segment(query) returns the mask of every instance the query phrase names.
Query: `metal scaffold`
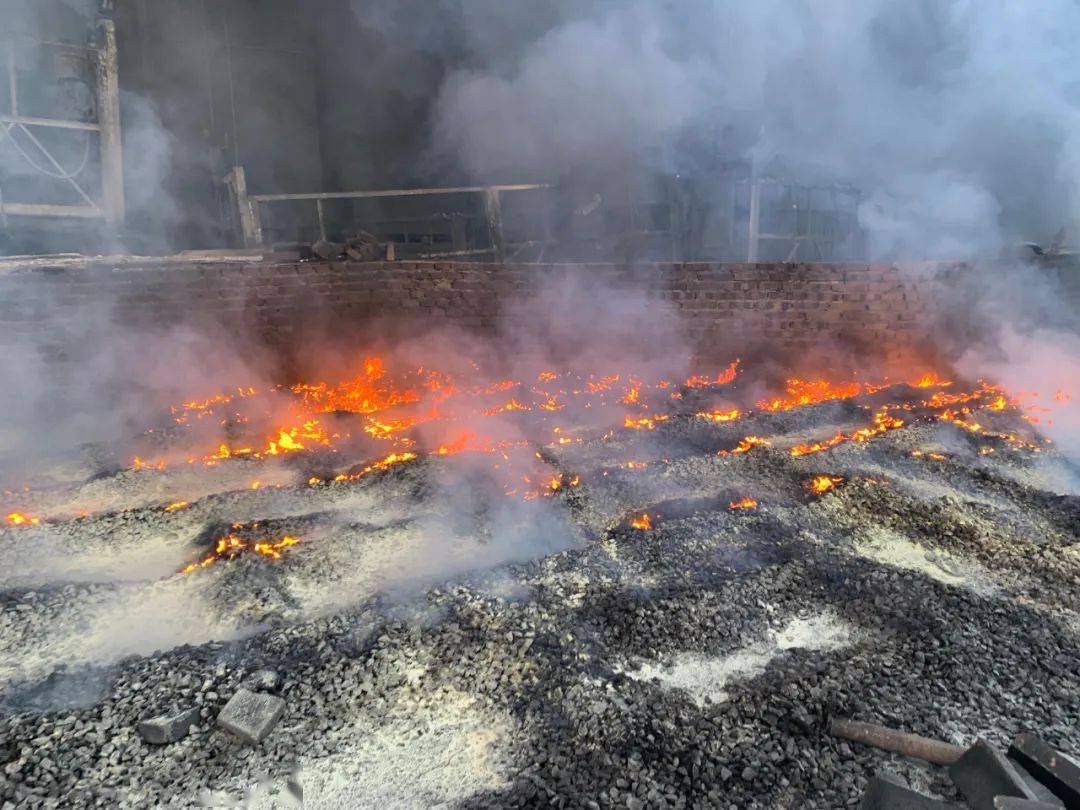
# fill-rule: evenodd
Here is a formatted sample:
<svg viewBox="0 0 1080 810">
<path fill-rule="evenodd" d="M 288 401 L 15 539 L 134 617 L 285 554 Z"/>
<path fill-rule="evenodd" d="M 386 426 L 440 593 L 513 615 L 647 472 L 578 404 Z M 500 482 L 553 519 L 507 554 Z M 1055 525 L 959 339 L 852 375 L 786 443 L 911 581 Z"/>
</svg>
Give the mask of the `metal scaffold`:
<svg viewBox="0 0 1080 810">
<path fill-rule="evenodd" d="M 11 186 L 0 172 L 0 227 L 8 228 L 8 217 L 22 217 L 102 221 L 113 229 L 120 227 L 125 216 L 123 160 L 119 97 L 117 43 L 115 23 L 110 19 L 99 19 L 96 24 L 93 44 L 83 44 L 44 40 L 24 34 L 10 33 L 4 42 L 8 103 L 6 112 L 0 114 L 0 155 L 14 156 L 24 171 L 57 182 L 75 202 L 60 202 L 55 199 L 14 199 L 7 193 Z M 49 48 L 61 51 L 70 61 L 89 62 L 92 108 L 85 119 L 32 116 L 34 96 L 25 92 L 21 81 L 20 46 L 26 43 L 40 53 Z M 61 161 L 61 142 L 51 142 L 44 133 L 82 134 L 84 141 L 82 153 L 73 166 L 64 167 Z M 97 142 L 97 161 L 91 160 L 95 138 Z"/>
</svg>

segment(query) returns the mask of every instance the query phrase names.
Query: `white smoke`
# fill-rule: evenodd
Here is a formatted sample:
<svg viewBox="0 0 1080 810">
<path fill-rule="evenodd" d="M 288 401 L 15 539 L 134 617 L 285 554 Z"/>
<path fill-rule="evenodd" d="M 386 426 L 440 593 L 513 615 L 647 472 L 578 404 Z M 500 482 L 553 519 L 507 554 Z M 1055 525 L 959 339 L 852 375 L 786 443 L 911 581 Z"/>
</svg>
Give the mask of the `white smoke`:
<svg viewBox="0 0 1080 810">
<path fill-rule="evenodd" d="M 674 136 L 695 128 L 715 133 L 730 125 L 755 128 L 753 151 L 764 165 L 778 158 L 797 170 L 853 182 L 867 195 L 859 212 L 876 258 L 952 258 L 991 251 L 1018 239 L 1045 239 L 1079 211 L 1080 62 L 1072 54 L 1080 26 L 1080 6 L 1070 0 L 1044 0 L 1023 4 L 988 4 L 965 0 L 890 2 L 886 0 L 765 0 L 761 2 L 639 0 L 629 3 L 591 3 L 577 7 L 521 45 L 510 36 L 502 58 L 489 57 L 487 39 L 475 45 L 480 65 L 452 72 L 441 88 L 433 137 L 437 148 L 450 153 L 477 177 L 540 176 L 584 166 L 619 171 L 650 154 L 672 149 Z M 493 9 L 481 4 L 508 31 L 514 31 L 515 5 Z M 480 32 L 498 28 L 488 21 Z"/>
</svg>

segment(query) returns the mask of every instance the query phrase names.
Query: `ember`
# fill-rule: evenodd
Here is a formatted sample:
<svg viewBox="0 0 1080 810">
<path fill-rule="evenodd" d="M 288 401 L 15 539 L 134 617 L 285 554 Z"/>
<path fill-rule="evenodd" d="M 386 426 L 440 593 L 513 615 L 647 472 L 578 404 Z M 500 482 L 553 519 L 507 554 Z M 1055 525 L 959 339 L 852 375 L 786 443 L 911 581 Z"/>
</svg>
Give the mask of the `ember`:
<svg viewBox="0 0 1080 810">
<path fill-rule="evenodd" d="M 813 494 L 822 495 L 834 489 L 845 480 L 841 477 L 824 475 L 814 476 L 808 484 L 808 488 Z"/>
</svg>

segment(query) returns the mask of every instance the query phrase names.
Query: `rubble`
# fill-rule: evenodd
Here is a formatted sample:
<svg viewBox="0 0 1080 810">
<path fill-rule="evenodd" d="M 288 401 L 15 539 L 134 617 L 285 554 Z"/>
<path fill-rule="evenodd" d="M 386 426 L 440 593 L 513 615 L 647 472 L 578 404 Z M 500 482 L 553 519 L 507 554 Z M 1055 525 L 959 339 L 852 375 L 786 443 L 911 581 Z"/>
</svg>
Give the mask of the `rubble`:
<svg viewBox="0 0 1080 810">
<path fill-rule="evenodd" d="M 384 466 L 354 480 L 319 479 L 254 490 L 247 485 L 266 469 L 253 460 L 228 460 L 206 470 L 144 471 L 94 481 L 92 492 L 101 502 L 140 507 L 3 530 L 0 570 L 20 572 L 0 589 L 0 805 L 192 806 L 203 789 L 238 800 L 266 779 L 286 796 L 290 775 L 303 772 L 304 798 L 315 806 L 326 796 L 390 797 L 401 807 L 657 806 L 827 810 L 858 806 L 877 772 L 891 770 L 915 792 L 959 805 L 964 800 L 945 770 L 824 733 L 831 717 L 856 717 L 961 746 L 980 737 L 1001 752 L 1017 734 L 1030 729 L 1055 750 L 1080 751 L 1080 652 L 1076 499 L 1041 478 L 1054 458 L 1008 447 L 979 457 L 979 440 L 950 425 L 912 425 L 796 459 L 785 448 L 812 431 L 849 434 L 866 413 L 834 402 L 797 412 L 756 415 L 734 424 L 676 416 L 649 429 L 542 448 L 551 463 L 582 482 L 531 503 L 542 517 L 528 545 L 503 544 L 481 516 L 454 535 L 434 495 L 454 458 Z M 241 747 L 208 721 L 168 748 L 146 746 L 134 728 L 171 705 L 197 706 L 203 718 L 227 717 L 248 703 L 242 734 L 261 744 Z M 638 677 L 686 659 L 723 661 L 748 650 L 768 650 L 759 666 L 738 669 L 715 700 L 684 685 Z M 280 555 L 239 554 L 188 574 L 178 573 L 205 554 L 222 525 L 250 540 L 287 535 L 303 539 Z M 962 561 L 948 580 L 864 549 L 893 537 L 910 544 L 931 562 Z M 781 643 L 788 628 L 827 615 L 846 631 L 843 644 Z M 167 624 L 168 636 L 116 650 L 111 631 L 135 614 Z M 161 508 L 163 486 L 181 477 L 215 489 L 174 512 Z M 30 564 L 43 547 L 62 550 L 66 582 L 49 581 Z M 939 442 L 945 433 L 952 437 L 946 462 L 912 457 L 911 449 Z M 665 513 L 650 532 L 635 530 L 625 518 L 660 505 Z M 817 496 L 805 484 L 819 475 L 842 477 L 845 483 Z M 722 456 L 749 434 L 767 436 L 772 444 Z M 353 795 L 322 772 L 331 767 L 359 783 Z M 162 578 L 132 583 L 133 558 Z M 757 509 L 731 511 L 729 503 L 755 497 Z M 443 752 L 437 773 L 412 778 Z M 432 516 L 443 532 L 431 543 Z"/>
<path fill-rule="evenodd" d="M 201 712 L 197 709 L 189 709 L 175 714 L 160 716 L 141 721 L 138 725 L 138 730 L 144 740 L 153 745 L 162 745 L 179 741 L 188 735 L 190 728 L 199 722 Z"/>
<path fill-rule="evenodd" d="M 232 697 L 218 716 L 217 721 L 220 726 L 246 742 L 252 744 L 258 744 L 270 733 L 285 711 L 286 703 L 282 698 L 241 688 Z"/>
</svg>

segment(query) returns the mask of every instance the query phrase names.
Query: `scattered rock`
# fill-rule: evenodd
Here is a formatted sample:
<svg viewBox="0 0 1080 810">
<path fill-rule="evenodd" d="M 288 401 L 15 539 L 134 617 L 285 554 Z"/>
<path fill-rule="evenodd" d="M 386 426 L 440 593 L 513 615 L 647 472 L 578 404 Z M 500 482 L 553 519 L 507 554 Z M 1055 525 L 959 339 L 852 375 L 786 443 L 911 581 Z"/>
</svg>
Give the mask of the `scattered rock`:
<svg viewBox="0 0 1080 810">
<path fill-rule="evenodd" d="M 162 745 L 176 742 L 187 736 L 192 725 L 196 724 L 200 717 L 199 709 L 193 709 L 185 710 L 173 715 L 163 715 L 140 721 L 138 725 L 138 731 L 146 742 L 155 745 Z"/>
<path fill-rule="evenodd" d="M 266 737 L 283 715 L 286 703 L 282 698 L 241 688 L 229 701 L 217 718 L 219 725 L 246 742 L 256 744 Z"/>
</svg>

